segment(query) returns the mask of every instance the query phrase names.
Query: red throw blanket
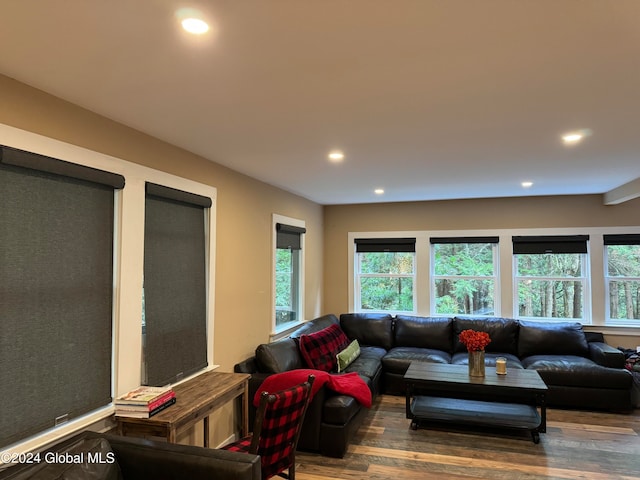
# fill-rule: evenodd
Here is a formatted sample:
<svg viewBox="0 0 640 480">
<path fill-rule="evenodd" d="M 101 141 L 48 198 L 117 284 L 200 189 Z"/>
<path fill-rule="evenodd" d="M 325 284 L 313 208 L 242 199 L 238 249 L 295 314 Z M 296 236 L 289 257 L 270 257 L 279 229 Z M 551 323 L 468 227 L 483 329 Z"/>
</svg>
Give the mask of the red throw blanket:
<svg viewBox="0 0 640 480">
<path fill-rule="evenodd" d="M 305 382 L 310 374 L 314 375 L 315 377 L 311 393 L 312 398 L 322 386 L 326 384 L 329 389 L 339 393 L 351 396 L 362 405 L 367 408 L 371 408 L 372 400 L 371 392 L 362 378 L 355 372 L 343 374 L 332 374 L 320 370 L 308 369 L 297 369 L 290 371 L 274 374 L 266 378 L 257 391 L 253 399 L 254 406 L 258 406 L 261 392 L 266 391 L 270 393 L 286 389 L 299 384 Z"/>
</svg>

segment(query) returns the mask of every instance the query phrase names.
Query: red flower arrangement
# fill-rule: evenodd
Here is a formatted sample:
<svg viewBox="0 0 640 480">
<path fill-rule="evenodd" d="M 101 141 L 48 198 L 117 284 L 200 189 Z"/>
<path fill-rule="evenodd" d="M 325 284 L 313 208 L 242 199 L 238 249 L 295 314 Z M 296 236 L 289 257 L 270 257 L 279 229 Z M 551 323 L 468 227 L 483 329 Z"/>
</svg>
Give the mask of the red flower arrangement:
<svg viewBox="0 0 640 480">
<path fill-rule="evenodd" d="M 489 334 L 485 332 L 480 332 L 468 329 L 463 331 L 459 334 L 459 341 L 464 344 L 469 352 L 474 351 L 483 351 L 485 348 L 491 341 Z"/>
</svg>

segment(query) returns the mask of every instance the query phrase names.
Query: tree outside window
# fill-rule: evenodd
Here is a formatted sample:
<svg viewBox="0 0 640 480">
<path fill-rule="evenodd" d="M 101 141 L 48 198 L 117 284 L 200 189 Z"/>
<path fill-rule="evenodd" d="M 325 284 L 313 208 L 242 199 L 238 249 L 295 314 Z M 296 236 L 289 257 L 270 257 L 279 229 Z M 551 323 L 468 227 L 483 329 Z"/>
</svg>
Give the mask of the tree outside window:
<svg viewBox="0 0 640 480">
<path fill-rule="evenodd" d="M 432 249 L 433 281 L 432 285 L 435 313 L 439 315 L 495 315 L 497 274 L 497 237 L 481 238 L 431 238 Z"/>
<path fill-rule="evenodd" d="M 517 308 L 517 317 L 522 318 L 547 319 L 574 319 L 583 321 L 585 317 L 585 294 L 587 286 L 587 236 L 568 236 L 513 237 L 514 264 Z"/>
<path fill-rule="evenodd" d="M 358 311 L 405 312 L 411 313 L 415 311 L 415 238 L 399 238 L 395 239 L 381 238 L 379 239 L 356 239 L 356 307 Z"/>
<path fill-rule="evenodd" d="M 640 320 L 640 235 L 604 235 L 605 246 L 606 284 L 608 292 L 609 305 L 608 320 L 620 320 L 627 321 Z"/>
<path fill-rule="evenodd" d="M 584 279 L 582 274 L 583 254 L 546 254 L 544 255 L 517 255 L 517 275 L 518 309 L 519 316 L 524 317 L 581 319 L 583 315 L 583 287 Z"/>
<path fill-rule="evenodd" d="M 276 253 L 276 326 L 291 322 L 298 320 L 299 290 L 298 286 L 300 250 L 295 250 L 287 248 L 277 248 Z"/>
</svg>

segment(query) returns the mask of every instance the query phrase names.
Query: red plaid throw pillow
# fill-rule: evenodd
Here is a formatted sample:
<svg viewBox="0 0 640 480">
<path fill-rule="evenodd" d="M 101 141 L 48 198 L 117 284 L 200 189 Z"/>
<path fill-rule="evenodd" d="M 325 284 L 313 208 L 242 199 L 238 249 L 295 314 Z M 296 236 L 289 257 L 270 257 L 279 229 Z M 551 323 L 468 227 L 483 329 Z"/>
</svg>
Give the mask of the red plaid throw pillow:
<svg viewBox="0 0 640 480">
<path fill-rule="evenodd" d="M 300 336 L 299 343 L 301 353 L 309 368 L 320 370 L 328 372 L 335 370 L 337 365 L 336 354 L 345 348 L 349 345 L 349 340 L 338 324 L 334 324 L 324 329 L 314 333 Z"/>
</svg>

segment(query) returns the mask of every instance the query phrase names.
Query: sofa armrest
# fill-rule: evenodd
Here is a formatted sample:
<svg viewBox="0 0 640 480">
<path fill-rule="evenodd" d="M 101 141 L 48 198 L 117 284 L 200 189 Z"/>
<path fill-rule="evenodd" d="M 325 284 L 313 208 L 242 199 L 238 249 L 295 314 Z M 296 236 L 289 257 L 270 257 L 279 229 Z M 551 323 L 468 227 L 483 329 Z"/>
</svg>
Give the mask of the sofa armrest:
<svg viewBox="0 0 640 480">
<path fill-rule="evenodd" d="M 235 365 L 234 366 L 234 373 L 244 373 L 253 374 L 257 372 L 257 365 L 255 356 L 247 359 Z"/>
<path fill-rule="evenodd" d="M 623 352 L 603 342 L 589 342 L 589 352 L 592 360 L 602 366 L 613 368 L 624 368 L 625 364 L 625 357 Z"/>
<path fill-rule="evenodd" d="M 124 480 L 142 478 L 183 479 L 187 478 L 191 480 L 207 479 L 226 480 L 257 480 L 261 479 L 260 457 L 256 455 L 185 445 L 172 444 L 135 438 L 110 435 L 105 435 L 114 452 Z"/>
</svg>

